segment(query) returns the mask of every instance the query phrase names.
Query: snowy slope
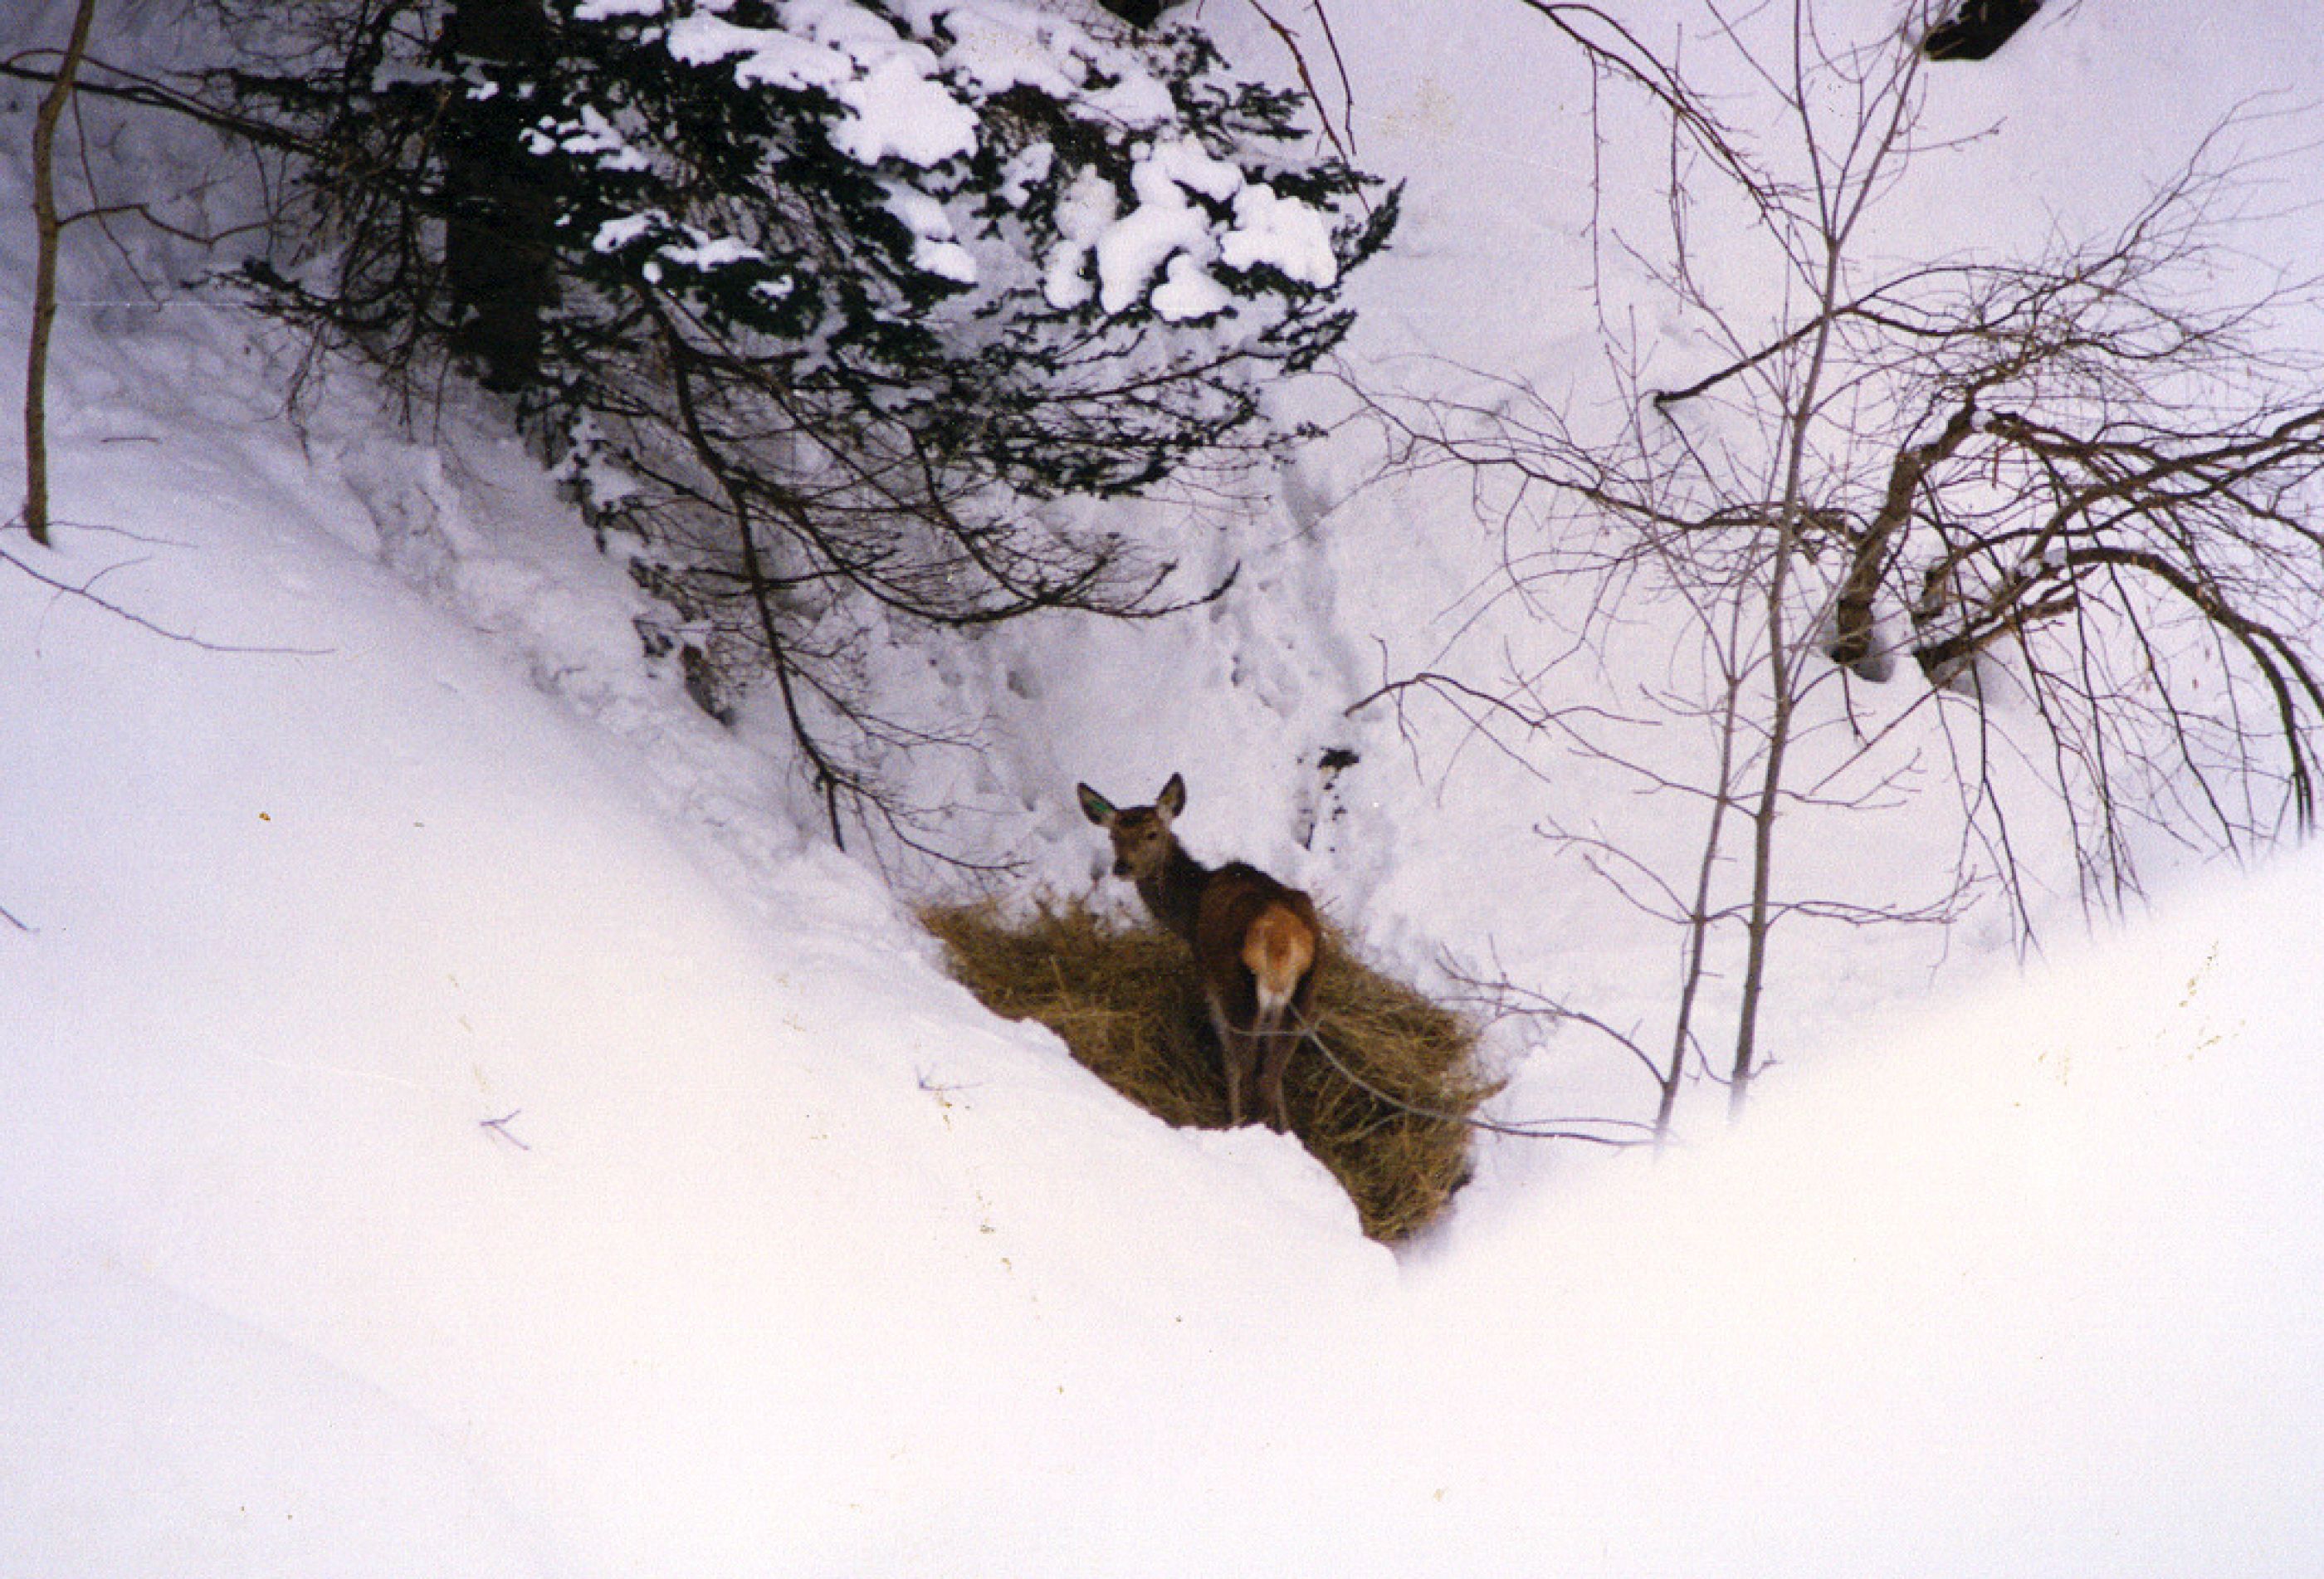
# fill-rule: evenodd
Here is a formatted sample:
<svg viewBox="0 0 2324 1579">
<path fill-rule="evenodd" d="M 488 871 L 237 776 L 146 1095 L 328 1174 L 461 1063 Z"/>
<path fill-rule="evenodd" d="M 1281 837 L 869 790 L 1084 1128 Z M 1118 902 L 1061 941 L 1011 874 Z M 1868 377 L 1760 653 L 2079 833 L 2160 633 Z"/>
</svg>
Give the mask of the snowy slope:
<svg viewBox="0 0 2324 1579">
<path fill-rule="evenodd" d="M 766 857 L 742 905 L 726 840 L 649 809 L 700 780 L 674 752 L 648 760 L 548 700 L 511 662 L 346 543 L 371 528 L 343 491 L 317 477 L 306 500 L 269 485 L 296 464 L 275 429 L 135 405 L 155 373 L 128 346 L 76 366 L 63 481 L 86 531 L 46 570 L 197 641 L 170 640 L 14 574 L 8 584 L 7 823 L 9 910 L 30 927 L 5 962 L 13 1094 L 1 1145 L 12 1228 L 69 1250 L 91 1316 L 145 1288 L 281 1344 L 281 1361 L 372 1387 L 554 1494 L 582 1549 L 670 1549 L 663 1479 L 701 1476 L 731 1508 L 682 1501 L 698 1561 L 862 1539 L 850 1507 L 879 1492 L 940 1506 L 955 1479 L 975 1485 L 994 1446 L 959 1436 L 964 1420 L 993 1421 L 1013 1464 L 1063 1463 L 1107 1419 L 1094 1338 L 1211 1373 L 1240 1329 L 1278 1329 L 1310 1298 L 1356 1297 L 1387 1270 L 1324 1175 L 1286 1142 L 1179 1135 L 1111 1098 L 1044 1036 L 1002 1029 L 974 1011 L 866 871 L 813 850 Z M 14 1434 L 26 1569 L 80 1516 L 27 1436 Z M 563 592 L 568 655 L 625 596 L 581 557 Z M 124 455 L 105 440 L 161 424 L 171 438 Z M 613 1461 L 565 1455 L 576 1440 L 623 1444 Z"/>
<path fill-rule="evenodd" d="M 1416 1304 L 1433 1319 L 1483 1309 L 1531 1340 L 1478 1366 L 1472 1429 L 1499 1432 L 1519 1473 L 1495 1483 L 1546 1496 L 1543 1460 L 1573 1454 L 1573 1485 L 1611 1500 L 1595 1517 L 1609 1547 L 1596 1562 L 1575 1539 L 1575 1573 L 2294 1575 L 2324 1562 L 2313 1507 L 2317 1445 L 2324 1435 L 2324 1265 L 2317 1226 L 2319 1171 L 2303 1138 L 2324 1113 L 2324 1080 L 2308 997 L 2324 866 L 2311 853 L 2262 880 L 2178 897 L 2172 916 L 2020 982 L 1997 982 L 1892 1028 L 1876 1050 L 1838 1059 L 1772 1102 L 1733 1138 L 1643 1178 L 1615 1176 L 1537 1200 L 1428 1279 Z"/>
<path fill-rule="evenodd" d="M 1039 1573 L 1483 1571 L 1515 1564 L 1600 1573 L 2313 1572 L 2309 1446 L 2324 1415 L 2311 1130 L 2324 1110 L 2312 1027 L 2283 984 L 2313 976 L 2319 863 L 2304 858 L 2033 988 L 2005 987 L 1832 1072 L 1703 1155 L 1511 1204 L 1399 1282 L 1310 1167 L 1268 1136 L 1176 1136 L 1096 1091 L 1045 1039 L 991 1027 L 941 983 L 858 871 L 794 855 L 780 922 L 736 907 L 701 846 L 647 813 L 641 766 L 548 703 L 498 656 L 300 519 L 233 508 L 197 459 L 269 442 L 211 432 L 171 470 L 110 465 L 111 513 L 169 523 L 175 541 L 103 586 L 220 640 L 329 651 L 227 655 L 164 642 L 70 602 L 11 592 L 8 812 L 10 907 L 39 932 L 9 944 L 5 1501 L 0 1569 L 28 1573 Z"/>
<path fill-rule="evenodd" d="M 1042 1033 L 994 1023 L 945 980 L 878 872 L 818 841 L 765 736 L 720 731 L 635 649 L 636 594 L 484 414 L 401 438 L 341 386 L 294 432 L 276 420 L 282 373 L 231 312 L 69 312 L 54 384 L 60 550 L 7 552 L 146 623 L 0 565 L 1 906 L 0 1140 L 0 1573 L 7 1575 L 1546 1574 L 2311 1574 L 2324 1569 L 2312 1473 L 2324 1432 L 2323 1065 L 2310 1003 L 2324 861 L 2312 853 L 2170 896 L 2159 919 L 1932 1007 L 1910 953 L 1803 961 L 1796 1026 L 1884 1006 L 1771 1083 L 1748 1127 L 1655 1164 L 1553 1168 L 1499 1152 L 1452 1232 L 1398 1260 L 1366 1241 L 1321 1170 L 1275 1136 L 1177 1133 L 1113 1099 Z M 1531 781 L 1339 715 L 1353 696 L 1450 641 L 1491 550 L 1451 501 L 1348 492 L 1360 464 L 1329 451 L 1285 481 L 1280 513 L 1218 541 L 1260 593 L 1158 631 L 1031 625 L 944 660 L 899 653 L 897 680 L 982 711 L 1000 747 L 986 763 L 939 762 L 1035 882 L 1085 882 L 1094 840 L 1056 785 L 1139 794 L 1191 764 L 1190 842 L 1296 874 L 1409 962 L 1449 943 L 1653 1001 L 1668 953 L 1535 860 Z M 1335 9 L 1366 94 L 1366 155 L 1416 175 L 1414 230 L 1378 283 L 1386 335 L 1462 356 L 1493 346 L 1552 366 L 1587 327 L 1524 304 L 1576 242 L 1530 202 L 1573 117 L 1560 68 L 1486 6 Z M 2055 32 L 2094 105 L 2171 34 L 2160 0 L 2120 0 Z M 2205 62 L 2172 123 L 2317 50 L 2252 4 L 2250 53 Z M 2110 117 L 2062 91 L 2041 97 L 2040 135 L 2094 146 Z M 1512 1101 L 1592 1090 L 1553 1042 Z M 1982 115 L 2065 67 L 1976 77 Z M 1326 792 L 1313 753 L 1341 743 L 1366 761 Z"/>
</svg>

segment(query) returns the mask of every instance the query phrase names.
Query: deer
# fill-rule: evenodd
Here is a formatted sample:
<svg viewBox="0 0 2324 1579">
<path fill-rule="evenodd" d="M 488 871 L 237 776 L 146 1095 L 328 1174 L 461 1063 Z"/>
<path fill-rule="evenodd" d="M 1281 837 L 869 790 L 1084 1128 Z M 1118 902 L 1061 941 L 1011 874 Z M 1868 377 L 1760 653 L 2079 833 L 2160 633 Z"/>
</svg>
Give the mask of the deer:
<svg viewBox="0 0 2324 1579">
<path fill-rule="evenodd" d="M 1254 1080 L 1271 1127 L 1279 1131 L 1291 1129 L 1282 1083 L 1286 1070 L 1308 1026 L 1322 940 L 1322 927 L 1309 896 L 1241 862 L 1208 868 L 1187 853 L 1171 829 L 1187 798 L 1183 776 L 1174 772 L 1152 805 L 1119 809 L 1084 783 L 1075 786 L 1084 814 L 1111 836 L 1114 876 L 1130 879 L 1154 919 L 1187 943 L 1220 1046 L 1231 1126 L 1242 1125 L 1244 1091 Z"/>
</svg>

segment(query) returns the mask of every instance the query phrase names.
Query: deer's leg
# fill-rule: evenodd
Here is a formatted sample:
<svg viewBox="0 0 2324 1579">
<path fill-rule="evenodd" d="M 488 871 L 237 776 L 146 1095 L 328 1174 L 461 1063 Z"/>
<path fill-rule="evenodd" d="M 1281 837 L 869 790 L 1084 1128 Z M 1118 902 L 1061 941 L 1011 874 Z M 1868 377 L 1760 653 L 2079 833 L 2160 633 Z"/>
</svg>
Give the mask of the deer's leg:
<svg viewBox="0 0 2324 1579">
<path fill-rule="evenodd" d="M 1288 1131 L 1291 1128 L 1284 1086 L 1286 1072 L 1298 1039 L 1296 1032 L 1284 1027 L 1279 1014 L 1264 1018 L 1253 1039 L 1264 1048 L 1264 1060 L 1259 1075 L 1260 1096 L 1271 1106 L 1270 1122 L 1277 1131 Z"/>
<path fill-rule="evenodd" d="M 1230 1127 L 1240 1127 L 1242 1122 L 1242 1091 L 1248 1073 L 1256 1061 L 1256 1049 L 1248 1035 L 1232 1029 L 1225 1009 L 1214 994 L 1208 1001 L 1218 1043 L 1228 1100 Z"/>
<path fill-rule="evenodd" d="M 1296 983 L 1287 1002 L 1260 1004 L 1259 1030 L 1266 1056 L 1259 1080 L 1262 1096 L 1271 1103 L 1276 1127 L 1280 1131 L 1291 1130 L 1284 1084 L 1287 1069 L 1311 1023 L 1315 974 L 1312 968 Z"/>
</svg>

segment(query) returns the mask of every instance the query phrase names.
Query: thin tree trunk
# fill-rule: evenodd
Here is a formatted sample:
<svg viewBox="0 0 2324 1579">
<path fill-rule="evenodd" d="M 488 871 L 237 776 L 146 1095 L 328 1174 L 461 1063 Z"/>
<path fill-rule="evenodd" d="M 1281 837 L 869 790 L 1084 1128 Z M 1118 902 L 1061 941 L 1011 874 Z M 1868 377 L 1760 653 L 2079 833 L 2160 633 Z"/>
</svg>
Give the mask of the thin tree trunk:
<svg viewBox="0 0 2324 1579">
<path fill-rule="evenodd" d="M 1772 881 L 1775 825 L 1781 806 L 1784 771 L 1798 697 L 1784 607 L 1805 509 L 1805 466 L 1840 298 L 1844 259 L 1854 228 L 1879 186 L 1882 169 L 1898 147 L 1910 115 L 1912 65 L 1891 86 L 1886 124 L 1876 133 L 1865 123 L 1837 166 L 1828 165 L 1804 88 L 1794 102 L 1815 169 L 1822 254 L 1815 307 L 1817 329 L 1797 397 L 1785 413 L 1785 474 L 1780 496 L 1777 540 L 1766 597 L 1771 708 L 1769 748 L 1752 818 L 1753 858 L 1745 965 L 1729 1088 L 1729 1121 L 1740 1119 L 1761 1061 L 1756 1039 L 1773 918 Z M 1803 5 L 1794 3 L 1794 51 L 1803 48 L 1808 33 Z M 1858 152 L 1865 157 L 1861 169 L 1849 172 Z"/>
<path fill-rule="evenodd" d="M 1730 629 L 1725 662 L 1728 673 L 1712 804 L 1691 910 L 1680 1001 L 1674 1024 L 1671 1061 L 1663 1076 L 1653 1140 L 1658 1153 L 1669 1141 L 1676 1101 L 1682 1085 L 1697 1000 L 1705 976 L 1711 886 L 1723 843 L 1726 817 L 1733 803 L 1735 737 L 1740 723 L 1742 675 L 1733 668 L 1740 634 Z"/>
<path fill-rule="evenodd" d="M 71 95 L 93 21 L 97 0 L 79 0 L 62 60 L 36 113 L 32 155 L 37 252 L 24 409 L 26 492 L 23 512 L 32 541 L 45 547 L 51 543 L 45 418 L 45 384 L 49 347 L 56 309 L 56 277 L 60 238 L 63 225 L 57 210 L 52 164 L 56 131 Z"/>
<path fill-rule="evenodd" d="M 1757 1023 L 1764 986 L 1772 917 L 1771 891 L 1775 825 L 1780 808 L 1784 770 L 1796 701 L 1784 601 L 1789 592 L 1788 571 L 1797 546 L 1803 506 L 1808 433 L 1821 393 L 1821 383 L 1830 347 L 1832 314 L 1840 276 L 1841 236 L 1828 240 L 1818 329 L 1798 400 L 1787 417 L 1789 454 L 1778 521 L 1778 532 L 1766 599 L 1771 712 L 1768 750 L 1757 797 L 1751 813 L 1753 848 L 1750 901 L 1746 924 L 1747 951 L 1729 1089 L 1729 1119 L 1740 1120 L 1757 1067 Z"/>
</svg>

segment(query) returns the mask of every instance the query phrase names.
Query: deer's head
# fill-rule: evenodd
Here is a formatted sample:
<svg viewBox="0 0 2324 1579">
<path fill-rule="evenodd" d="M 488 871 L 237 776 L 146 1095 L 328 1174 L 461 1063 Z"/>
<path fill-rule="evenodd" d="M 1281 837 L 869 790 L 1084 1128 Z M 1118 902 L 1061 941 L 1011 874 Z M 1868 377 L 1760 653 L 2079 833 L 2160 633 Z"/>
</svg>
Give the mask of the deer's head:
<svg viewBox="0 0 2324 1579">
<path fill-rule="evenodd" d="M 1114 853 L 1113 874 L 1142 882 L 1160 875 L 1175 842 L 1170 825 L 1184 808 L 1186 790 L 1182 777 L 1175 771 L 1151 806 L 1118 809 L 1085 784 L 1076 785 L 1082 808 L 1091 822 L 1108 830 Z"/>
</svg>

